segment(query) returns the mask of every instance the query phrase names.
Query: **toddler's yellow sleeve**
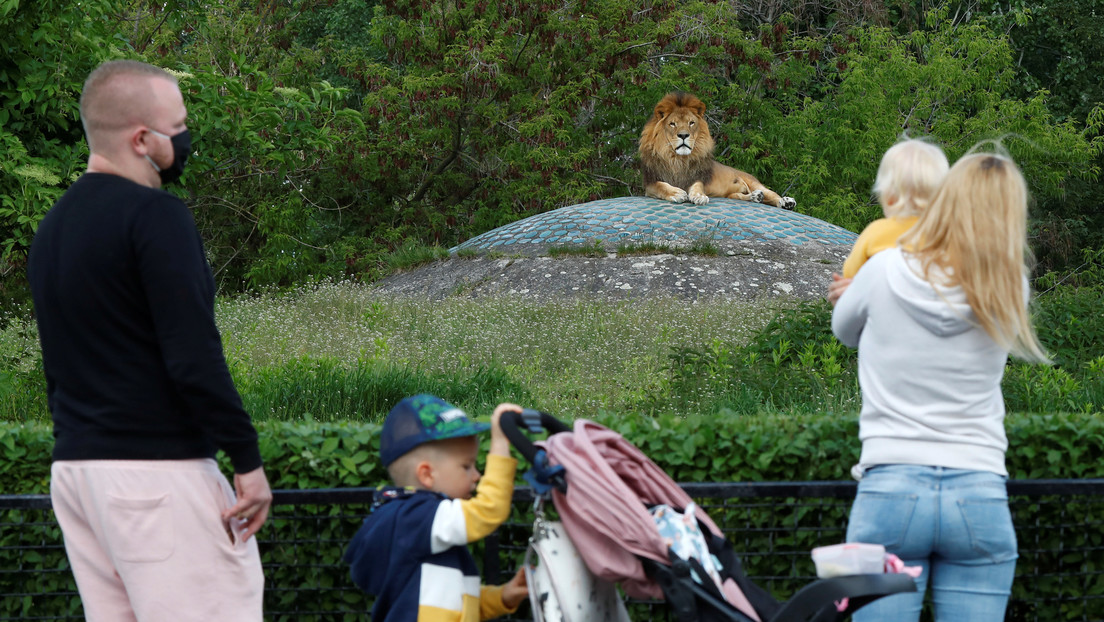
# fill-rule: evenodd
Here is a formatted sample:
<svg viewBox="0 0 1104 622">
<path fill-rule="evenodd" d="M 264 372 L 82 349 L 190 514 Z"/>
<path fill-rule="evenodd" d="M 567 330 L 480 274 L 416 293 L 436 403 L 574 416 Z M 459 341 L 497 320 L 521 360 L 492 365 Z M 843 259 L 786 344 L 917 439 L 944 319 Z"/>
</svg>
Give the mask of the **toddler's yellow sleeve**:
<svg viewBox="0 0 1104 622">
<path fill-rule="evenodd" d="M 480 602 L 480 620 L 487 620 L 499 617 L 516 611 L 517 607 L 510 609 L 505 606 L 502 600 L 502 586 L 488 586 L 484 585 L 481 589 Z"/>
<path fill-rule="evenodd" d="M 510 456 L 488 455 L 486 470 L 477 487 L 475 496 L 471 499 L 446 499 L 439 502 L 431 530 L 431 553 L 439 553 L 453 546 L 460 546 L 480 540 L 490 534 L 508 517 L 510 512 L 517 461 Z"/>
<path fill-rule="evenodd" d="M 843 265 L 842 274 L 843 278 L 853 278 L 857 273 L 861 267 L 872 254 L 870 246 L 876 234 L 876 223 L 880 221 L 876 221 L 866 227 L 859 235 L 849 255 L 846 259 Z"/>
<path fill-rule="evenodd" d="M 461 502 L 466 526 L 468 542 L 475 542 L 487 536 L 508 518 L 511 506 L 517 462 L 513 457 L 489 454 L 486 460 L 486 469 L 477 486 L 476 493 L 473 498 Z"/>
</svg>

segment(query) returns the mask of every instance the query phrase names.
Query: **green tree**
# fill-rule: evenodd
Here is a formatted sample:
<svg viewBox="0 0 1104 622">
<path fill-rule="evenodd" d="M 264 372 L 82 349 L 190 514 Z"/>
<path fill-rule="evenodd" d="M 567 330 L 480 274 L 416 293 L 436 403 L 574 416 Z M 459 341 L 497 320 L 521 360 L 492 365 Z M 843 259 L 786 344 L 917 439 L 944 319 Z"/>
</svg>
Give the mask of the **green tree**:
<svg viewBox="0 0 1104 622">
<path fill-rule="evenodd" d="M 337 264 L 334 245 L 346 231 L 342 224 L 344 206 L 332 202 L 332 193 L 323 186 L 323 169 L 333 145 L 364 130 L 359 114 L 343 107 L 344 92 L 322 81 L 307 89 L 280 87 L 244 58 L 234 57 L 234 62 L 248 78 L 234 78 L 212 72 L 197 71 L 181 75 L 181 85 L 189 104 L 190 126 L 196 135 L 197 156 L 190 162 L 185 185 L 188 201 L 203 232 L 214 271 L 224 280 L 286 284 L 312 277 Z"/>
<path fill-rule="evenodd" d="M 586 200 L 643 193 L 635 167 L 637 137 L 655 102 L 668 91 L 686 90 L 705 100 L 720 161 L 752 172 L 775 190 L 797 197 L 799 210 L 856 230 L 878 213 L 869 191 L 880 154 L 902 134 L 934 135 L 954 159 L 980 139 L 1001 137 L 1022 164 L 1043 214 L 1035 232 L 1071 244 L 1071 258 L 1093 236 L 1094 211 L 1103 111 L 1080 118 L 1059 112 L 1050 93 L 1029 89 L 1014 30 L 1031 22 L 1035 5 L 942 4 L 932 13 L 924 2 L 799 4 L 783 0 L 767 2 L 576 0 L 565 3 L 477 0 L 233 0 L 229 2 L 133 0 L 23 4 L 0 0 L 0 25 L 18 34 L 0 72 L 0 141 L 6 156 L 0 166 L 1 269 L 17 275 L 34 225 L 78 170 L 85 151 L 74 112 L 81 79 L 100 60 L 124 55 L 178 70 L 193 116 L 197 153 L 179 191 L 193 208 L 221 283 L 227 286 L 286 284 L 312 276 L 369 273 L 383 253 L 413 242 L 448 245 L 519 218 Z M 1082 8 L 1098 0 L 1062 0 Z"/>
<path fill-rule="evenodd" d="M 129 0 L 126 20 L 130 37 L 151 62 L 180 70 L 198 151 L 184 179 L 183 194 L 191 206 L 206 242 L 211 262 L 219 282 L 235 290 L 247 285 L 286 284 L 311 277 L 344 273 L 348 257 L 364 247 L 364 229 L 349 209 L 363 190 L 349 178 L 335 178 L 333 170 L 366 141 L 360 114 L 347 107 L 351 90 L 329 83 L 325 52 L 308 48 L 296 42 L 298 27 L 336 9 L 334 3 L 321 0 L 238 0 L 220 3 L 180 0 L 165 3 L 148 0 Z"/>
<path fill-rule="evenodd" d="M 980 141 L 999 138 L 1024 169 L 1036 200 L 1047 204 L 1064 200 L 1067 183 L 1073 180 L 1095 180 L 1100 172 L 1093 160 L 1102 150 L 1100 118 L 1081 128 L 1073 121 L 1057 122 L 1047 107 L 1048 92 L 1040 91 L 1025 98 L 1017 98 L 1016 68 L 1008 40 L 980 23 L 963 23 L 938 12 L 930 17 L 934 28 L 899 35 L 878 26 L 856 30 L 854 45 L 838 58 L 834 67 L 826 76 L 827 89 L 820 99 L 809 98 L 801 111 L 787 119 L 792 142 L 801 144 L 800 183 L 809 213 L 854 229 L 880 214 L 869 193 L 880 156 L 900 135 L 936 137 L 952 162 Z"/>
<path fill-rule="evenodd" d="M 96 65 L 109 58 L 132 57 L 166 67 L 178 75 L 188 104 L 196 151 L 181 186 L 169 188 L 190 203 L 209 247 L 211 263 L 223 282 L 288 283 L 342 264 L 333 261 L 336 244 L 346 231 L 342 204 L 334 202 L 319 176 L 334 145 L 364 130 L 358 113 L 345 109 L 346 92 L 324 82 L 297 75 L 301 88 L 281 87 L 251 59 L 267 59 L 277 72 L 285 61 L 272 41 L 297 14 L 273 2 L 236 3 L 239 14 L 227 13 L 227 5 L 183 0 L 162 4 L 143 0 L 105 0 L 81 3 L 61 1 L 0 4 L 0 26 L 17 37 L 0 64 L 0 141 L 5 156 L 0 162 L 0 276 L 6 290 L 25 291 L 22 269 L 35 226 L 56 199 L 81 171 L 87 152 L 76 109 L 83 80 Z"/>
<path fill-rule="evenodd" d="M 389 243 L 411 238 L 448 244 L 521 217 L 589 199 L 640 193 L 638 174 L 632 169 L 639 133 L 655 102 L 668 90 L 689 90 L 712 102 L 714 119 L 733 118 L 732 129 L 771 125 L 785 114 L 797 84 L 813 75 L 808 61 L 779 50 L 794 43 L 783 25 L 748 34 L 735 25 L 726 4 L 695 2 L 581 2 L 562 5 L 519 1 L 383 2 L 371 23 L 369 50 L 387 50 L 385 59 L 352 59 L 343 73 L 365 85 L 364 113 L 371 130 L 367 152 L 350 163 L 349 173 L 367 180 L 373 190 L 367 210 Z M 756 135 L 745 135 L 736 145 L 726 144 L 734 161 L 748 152 L 762 157 L 743 159 L 744 167 L 761 172 L 774 164 Z M 725 123 L 717 124 L 724 138 Z"/>
<path fill-rule="evenodd" d="M 1060 201 L 1070 180 L 1095 180 L 1098 124 L 1057 123 L 1047 107 L 1045 91 L 1021 98 L 1016 86 L 1016 67 L 1007 38 L 979 21 L 967 22 L 947 6 L 926 16 L 923 27 L 903 35 L 876 25 L 851 26 L 845 34 L 821 34 L 807 22 L 798 25 L 813 36 L 796 36 L 788 26 L 797 19 L 784 14 L 752 31 L 739 28 L 728 3 L 571 3 L 557 7 L 525 2 L 416 3 L 384 2 L 372 23 L 373 48 L 389 50 L 387 60 L 349 68 L 368 85 L 364 112 L 379 140 L 358 167 L 378 189 L 379 211 L 397 217 L 388 224 L 397 237 L 449 242 L 533 213 L 598 197 L 641 193 L 633 168 L 637 135 L 653 104 L 665 91 L 689 90 L 706 100 L 720 160 L 753 172 L 769 184 L 799 198 L 799 210 L 857 230 L 878 212 L 869 194 L 879 157 L 903 133 L 936 136 L 954 159 L 982 139 L 1001 138 L 1024 165 L 1037 197 L 1044 201 Z M 842 30 L 839 17 L 824 32 Z"/>
<path fill-rule="evenodd" d="M 1025 90 L 1045 89 L 1049 92 L 1048 106 L 1058 119 L 1098 126 L 1104 104 L 1104 41 L 1104 3 L 1099 0 L 1060 0 L 1033 3 L 1021 0 L 1005 7 L 1003 3 L 997 3 L 1000 16 L 1022 16 L 1009 26 L 1009 34 Z M 1078 261 L 1083 248 L 1104 249 L 1104 195 L 1099 184 L 1073 179 L 1064 200 L 1047 204 L 1035 227 L 1043 262 L 1052 267 Z M 1104 155 L 1098 155 L 1095 162 L 1097 168 L 1104 167 Z"/>
<path fill-rule="evenodd" d="M 4 0 L 0 2 L 0 31 L 4 32 L 4 45 L 0 54 L 0 294 L 19 297 L 18 288 L 12 289 L 11 283 L 21 277 L 26 255 L 37 223 L 64 189 L 80 172 L 86 152 L 81 140 L 82 134 L 77 112 L 80 91 L 85 77 L 102 58 L 117 47 L 110 16 L 119 3 L 112 0 L 91 0 L 79 3 L 63 0 L 43 0 L 36 2 Z"/>
</svg>

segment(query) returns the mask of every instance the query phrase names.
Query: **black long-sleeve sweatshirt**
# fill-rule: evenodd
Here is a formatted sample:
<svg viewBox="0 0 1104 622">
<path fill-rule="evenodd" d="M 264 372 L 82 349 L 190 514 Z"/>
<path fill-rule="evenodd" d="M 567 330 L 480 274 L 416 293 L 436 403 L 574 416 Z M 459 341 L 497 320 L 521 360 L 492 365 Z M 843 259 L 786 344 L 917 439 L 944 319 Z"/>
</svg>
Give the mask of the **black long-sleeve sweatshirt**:
<svg viewBox="0 0 1104 622">
<path fill-rule="evenodd" d="M 142 186 L 120 176 L 87 172 L 68 189 L 39 224 L 29 255 L 28 272 L 42 348 L 55 440 L 53 460 L 119 459 L 124 460 L 171 460 L 213 457 L 219 448 L 227 453 L 236 472 L 244 473 L 261 466 L 257 435 L 229 374 L 214 316 L 214 282 L 194 220 L 184 203 L 167 192 Z"/>
</svg>

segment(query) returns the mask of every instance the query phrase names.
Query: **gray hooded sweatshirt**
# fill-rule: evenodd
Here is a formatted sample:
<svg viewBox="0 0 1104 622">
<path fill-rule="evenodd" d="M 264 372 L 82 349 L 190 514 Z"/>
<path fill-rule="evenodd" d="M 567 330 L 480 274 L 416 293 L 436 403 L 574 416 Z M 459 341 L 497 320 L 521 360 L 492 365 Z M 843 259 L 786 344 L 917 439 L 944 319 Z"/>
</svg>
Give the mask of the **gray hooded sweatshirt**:
<svg viewBox="0 0 1104 622">
<path fill-rule="evenodd" d="M 1009 352 L 982 330 L 960 287 L 936 287 L 921 277 L 919 263 L 896 248 L 877 253 L 864 265 L 838 302 L 832 317 L 833 332 L 842 343 L 859 349 L 858 367 L 862 398 L 860 421 L 861 457 L 851 474 L 858 480 L 867 468 L 884 464 L 912 464 L 994 472 L 1007 477 L 1005 465 L 1006 436 L 1003 424 L 1005 409 L 1000 385 Z"/>
</svg>

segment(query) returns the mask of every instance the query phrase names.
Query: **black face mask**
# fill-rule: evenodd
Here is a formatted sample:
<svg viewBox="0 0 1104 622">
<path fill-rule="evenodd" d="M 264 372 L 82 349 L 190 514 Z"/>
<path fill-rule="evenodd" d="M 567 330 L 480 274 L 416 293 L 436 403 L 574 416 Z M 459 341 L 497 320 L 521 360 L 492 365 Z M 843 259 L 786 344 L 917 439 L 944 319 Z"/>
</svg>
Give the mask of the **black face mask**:
<svg viewBox="0 0 1104 622">
<path fill-rule="evenodd" d="M 168 167 L 162 168 L 147 155 L 145 157 L 159 174 L 162 184 L 169 184 L 179 179 L 183 173 L 191 148 L 191 137 L 187 129 L 171 137 L 150 128 L 150 132 L 169 139 L 173 147 L 174 157 L 172 164 Z"/>
</svg>

